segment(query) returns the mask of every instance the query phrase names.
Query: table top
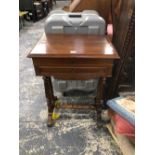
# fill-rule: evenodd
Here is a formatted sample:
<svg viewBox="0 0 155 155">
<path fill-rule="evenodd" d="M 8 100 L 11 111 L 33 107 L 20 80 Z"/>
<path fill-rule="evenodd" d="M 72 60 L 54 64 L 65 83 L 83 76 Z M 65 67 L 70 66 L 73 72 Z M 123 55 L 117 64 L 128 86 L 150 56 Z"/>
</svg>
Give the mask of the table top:
<svg viewBox="0 0 155 155">
<path fill-rule="evenodd" d="M 119 57 L 116 50 L 112 44 L 108 39 L 108 38 L 103 36 L 97 35 L 72 35 L 60 34 L 52 35 L 54 34 L 46 35 L 44 34 L 42 37 L 33 49 L 28 55 L 29 58 L 42 58 L 46 57 L 51 58 L 98 58 L 115 59 L 119 59 Z"/>
</svg>

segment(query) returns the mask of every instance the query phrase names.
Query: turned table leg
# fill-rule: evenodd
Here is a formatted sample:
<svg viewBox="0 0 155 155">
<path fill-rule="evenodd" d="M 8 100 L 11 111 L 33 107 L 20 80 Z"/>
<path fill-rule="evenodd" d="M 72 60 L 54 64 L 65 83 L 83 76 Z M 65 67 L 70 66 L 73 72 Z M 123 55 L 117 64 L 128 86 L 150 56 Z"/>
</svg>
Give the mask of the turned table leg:
<svg viewBox="0 0 155 155">
<path fill-rule="evenodd" d="M 97 90 L 96 104 L 97 118 L 97 127 L 101 127 L 102 126 L 101 119 L 102 105 L 102 103 L 104 99 L 103 91 L 104 91 L 105 78 L 99 78 Z"/>
<path fill-rule="evenodd" d="M 44 84 L 46 98 L 47 102 L 48 110 L 48 117 L 47 126 L 50 127 L 54 125 L 54 119 L 53 121 L 52 116 L 54 108 L 55 104 L 54 106 L 56 98 L 55 96 L 54 98 L 53 88 L 51 80 L 51 78 L 46 76 L 43 76 Z"/>
</svg>

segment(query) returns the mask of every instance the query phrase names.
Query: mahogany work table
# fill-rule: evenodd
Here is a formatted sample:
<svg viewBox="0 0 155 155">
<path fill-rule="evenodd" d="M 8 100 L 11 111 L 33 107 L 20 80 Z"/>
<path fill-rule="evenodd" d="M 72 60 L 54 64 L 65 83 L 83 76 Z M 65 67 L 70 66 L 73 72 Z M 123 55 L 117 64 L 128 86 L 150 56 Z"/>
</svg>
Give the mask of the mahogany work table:
<svg viewBox="0 0 155 155">
<path fill-rule="evenodd" d="M 106 77 L 111 77 L 112 73 L 113 61 L 116 59 L 120 59 L 115 49 L 109 40 L 105 37 L 97 35 L 56 35 L 51 35 L 43 35 L 43 36 L 34 48 L 28 55 L 29 58 L 32 58 L 35 71 L 37 76 L 43 76 L 46 97 L 47 101 L 48 111 L 48 120 L 47 125 L 50 126 L 54 125 L 54 120 L 52 120 L 52 115 L 55 103 L 57 99 L 53 93 L 53 88 L 50 76 L 52 76 L 57 79 L 66 80 L 85 80 L 98 78 L 99 80 L 97 90 L 97 95 L 95 101 L 95 108 L 97 112 L 97 125 L 99 126 L 101 119 L 102 101 L 105 99 L 103 94 L 105 81 Z"/>
</svg>

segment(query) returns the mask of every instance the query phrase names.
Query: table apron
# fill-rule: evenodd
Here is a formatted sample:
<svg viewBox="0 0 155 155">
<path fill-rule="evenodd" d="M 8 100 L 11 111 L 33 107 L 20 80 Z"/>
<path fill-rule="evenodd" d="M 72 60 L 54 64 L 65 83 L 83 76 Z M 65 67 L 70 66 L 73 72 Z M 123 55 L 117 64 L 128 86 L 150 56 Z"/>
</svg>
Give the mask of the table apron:
<svg viewBox="0 0 155 155">
<path fill-rule="evenodd" d="M 112 71 L 112 67 L 80 67 L 63 67 L 43 66 L 39 66 L 35 65 L 35 69 L 36 75 L 41 76 L 53 76 L 58 79 L 78 80 L 87 79 L 92 79 L 102 77 L 111 77 Z"/>
</svg>

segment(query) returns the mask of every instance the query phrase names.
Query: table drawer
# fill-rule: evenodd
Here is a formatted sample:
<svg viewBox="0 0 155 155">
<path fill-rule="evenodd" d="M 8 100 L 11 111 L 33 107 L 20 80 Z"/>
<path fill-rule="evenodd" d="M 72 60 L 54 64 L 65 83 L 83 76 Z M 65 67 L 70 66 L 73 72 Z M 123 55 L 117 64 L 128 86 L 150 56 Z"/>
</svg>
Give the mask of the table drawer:
<svg viewBox="0 0 155 155">
<path fill-rule="evenodd" d="M 35 66 L 36 75 L 52 76 L 62 79 L 67 79 L 65 78 L 73 79 L 77 79 L 82 78 L 82 79 L 86 78 L 86 79 L 90 78 L 105 77 L 110 77 L 112 72 L 112 67 L 77 67 L 79 68 L 75 67 L 74 68 L 60 67 L 62 68 L 57 67 L 53 68 L 55 67 L 45 66 Z"/>
<path fill-rule="evenodd" d="M 110 66 L 110 68 L 113 64 L 113 60 L 109 59 L 86 59 L 70 58 L 71 59 L 65 58 L 37 58 L 33 59 L 34 66 L 35 65 L 45 66 L 60 67 L 74 67 L 72 66 L 77 67 L 101 67 Z"/>
</svg>

